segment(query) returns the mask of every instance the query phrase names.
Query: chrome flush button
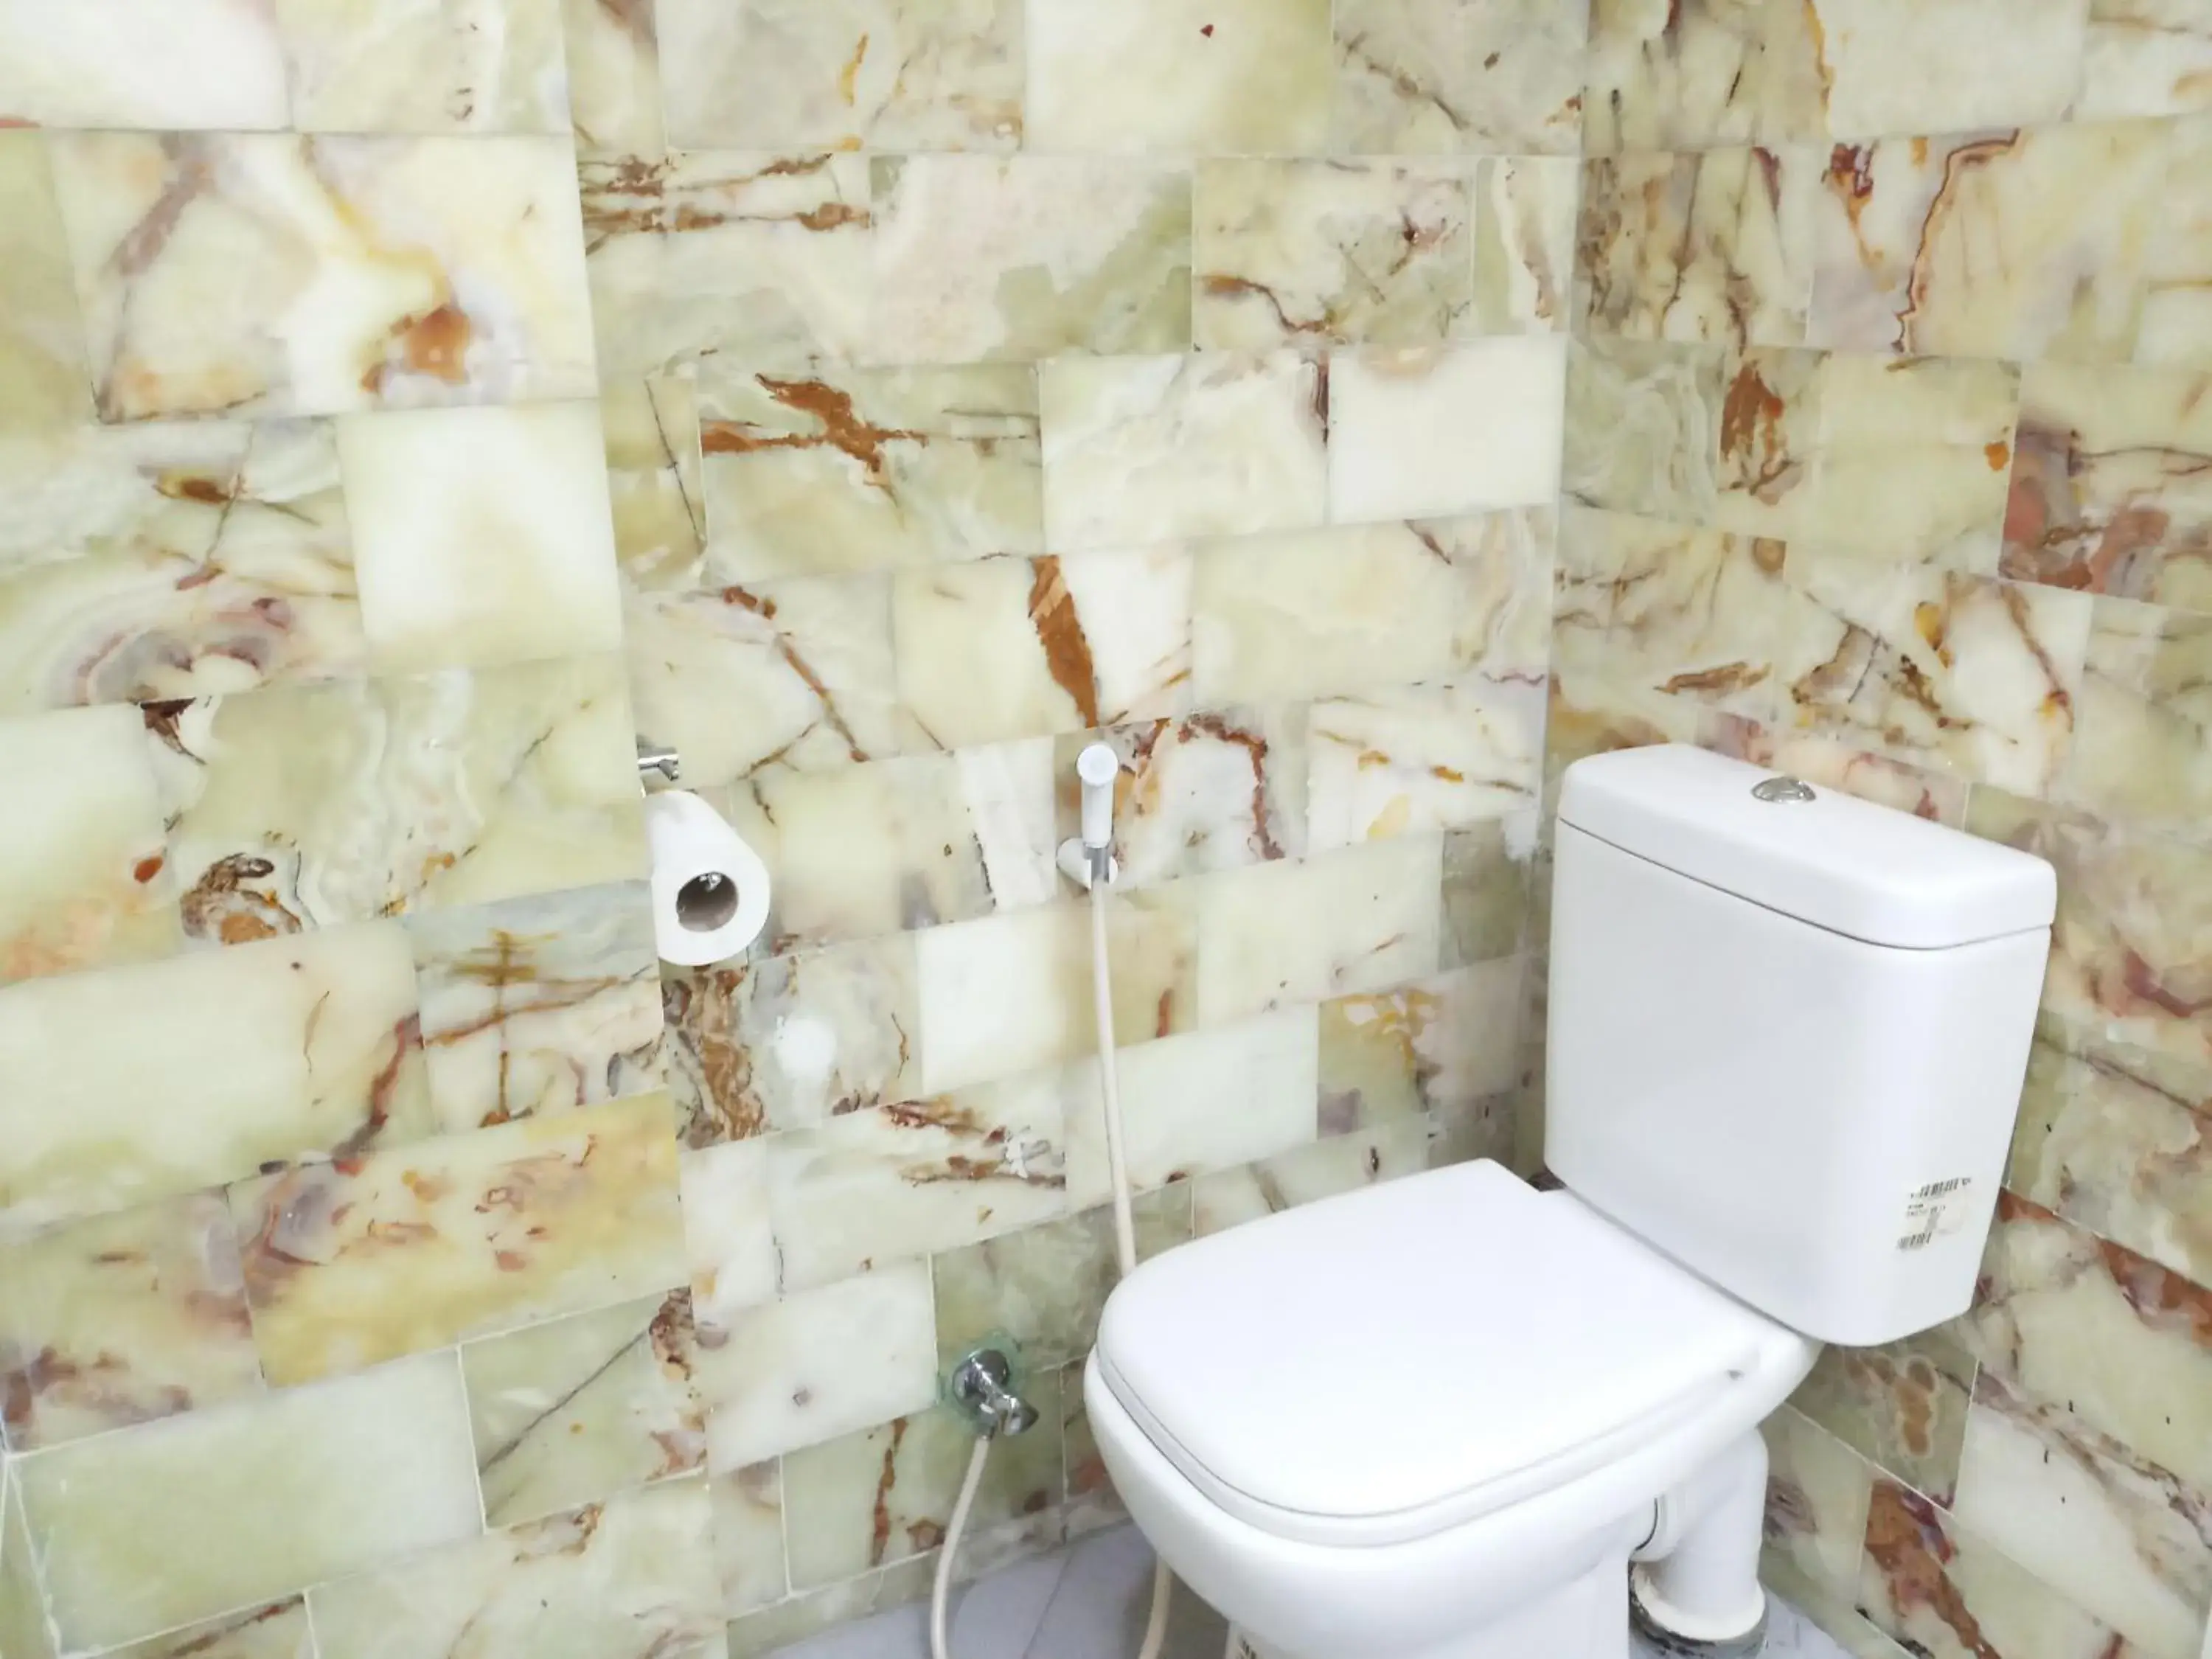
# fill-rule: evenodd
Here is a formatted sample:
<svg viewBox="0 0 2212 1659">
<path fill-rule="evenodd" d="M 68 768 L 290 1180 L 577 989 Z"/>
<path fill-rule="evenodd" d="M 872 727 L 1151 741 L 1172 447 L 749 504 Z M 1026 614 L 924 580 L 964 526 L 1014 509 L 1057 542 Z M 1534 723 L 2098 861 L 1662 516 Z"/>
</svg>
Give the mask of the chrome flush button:
<svg viewBox="0 0 2212 1659">
<path fill-rule="evenodd" d="M 1762 802 L 1808 802 L 1815 799 L 1814 790 L 1797 778 L 1782 775 L 1764 780 L 1753 786 L 1751 793 Z"/>
</svg>

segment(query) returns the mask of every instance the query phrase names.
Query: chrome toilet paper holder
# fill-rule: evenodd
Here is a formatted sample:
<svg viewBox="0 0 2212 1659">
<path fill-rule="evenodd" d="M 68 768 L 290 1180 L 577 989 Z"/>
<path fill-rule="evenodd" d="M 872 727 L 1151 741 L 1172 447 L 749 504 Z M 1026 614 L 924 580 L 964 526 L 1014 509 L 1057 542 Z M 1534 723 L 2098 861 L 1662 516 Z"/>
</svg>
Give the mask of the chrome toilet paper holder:
<svg viewBox="0 0 2212 1659">
<path fill-rule="evenodd" d="M 680 755 L 673 746 L 651 743 L 641 737 L 635 740 L 641 783 L 648 773 L 658 773 L 665 781 L 673 784 L 680 779 Z"/>
</svg>

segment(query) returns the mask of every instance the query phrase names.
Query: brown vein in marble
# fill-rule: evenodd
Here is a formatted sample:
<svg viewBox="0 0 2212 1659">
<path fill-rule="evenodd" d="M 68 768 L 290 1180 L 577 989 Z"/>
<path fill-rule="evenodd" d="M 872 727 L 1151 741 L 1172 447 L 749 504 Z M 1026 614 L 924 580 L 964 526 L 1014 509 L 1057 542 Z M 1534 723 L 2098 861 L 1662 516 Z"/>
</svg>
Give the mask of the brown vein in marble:
<svg viewBox="0 0 2212 1659">
<path fill-rule="evenodd" d="M 419 1050 L 421 1037 L 419 1012 L 410 1012 L 392 1027 L 392 1052 L 371 1081 L 368 1097 L 368 1111 L 360 1126 L 331 1149 L 331 1164 L 343 1173 L 356 1168 L 389 1123 L 392 1097 L 408 1056 Z M 330 997 L 327 992 L 308 1019 L 304 1048 L 307 1050 L 311 1076 L 313 1030 Z M 263 1165 L 263 1174 L 270 1173 L 283 1164 Z"/>
<path fill-rule="evenodd" d="M 702 503 L 695 499 L 685 480 L 685 471 L 653 378 L 647 377 L 643 386 L 667 476 L 672 479 L 692 531 L 696 545 L 703 546 L 707 537 Z"/>
<path fill-rule="evenodd" d="M 2175 538 L 2171 512 L 2159 503 L 2156 492 L 2166 485 L 2199 479 L 2212 471 L 2212 457 L 2168 446 L 2142 445 L 2104 451 L 2087 451 L 2077 429 L 2045 424 L 2024 416 L 2021 422 L 2003 531 L 2002 574 L 2051 586 L 2141 599 L 2154 598 L 2160 567 L 2171 560 L 2212 561 L 2212 526 L 2199 526 Z M 2158 480 L 2138 496 L 2112 506 L 2100 522 L 2098 507 L 2084 499 L 2079 481 L 2101 464 L 2123 459 L 2148 459 L 2155 466 Z"/>
<path fill-rule="evenodd" d="M 1977 1659 L 2005 1659 L 2005 1656 L 1987 1639 L 1965 1597 L 1943 1569 L 1956 1555 L 1932 1504 L 1924 1498 L 1887 1480 L 1875 1481 L 1865 1540 L 1866 1553 L 1881 1571 L 1890 1595 L 1901 1615 L 1925 1607 L 1954 1632 L 1961 1645 Z"/>
<path fill-rule="evenodd" d="M 950 1097 L 938 1097 L 915 1102 L 890 1104 L 882 1108 L 885 1120 L 902 1128 L 934 1129 L 980 1143 L 987 1155 L 977 1157 L 963 1152 L 951 1152 L 936 1163 L 917 1163 L 901 1169 L 901 1178 L 910 1186 L 1010 1180 L 1025 1186 L 1050 1189 L 1065 1186 L 1065 1175 L 1029 1169 L 1026 1158 L 1014 1156 L 1027 1150 L 1024 1144 L 1015 1142 L 1006 1127 L 987 1124 L 974 1110 L 956 1106 Z"/>
<path fill-rule="evenodd" d="M 814 696 L 821 712 L 819 723 L 827 723 L 846 745 L 849 760 L 858 763 L 869 758 L 837 707 L 826 683 L 795 647 L 781 628 L 773 629 L 777 653 Z M 763 599 L 736 585 L 720 591 L 722 602 L 736 605 L 760 617 L 773 627 L 777 612 L 773 600 Z M 799 740 L 795 738 L 774 754 L 763 758 L 748 769 L 748 775 L 766 767 Z"/>
<path fill-rule="evenodd" d="M 889 495 L 892 493 L 885 458 L 885 447 L 895 441 L 928 445 L 931 434 L 911 428 L 880 427 L 859 415 L 851 393 L 818 380 L 787 380 L 761 374 L 756 380 L 780 405 L 813 419 L 819 430 L 800 433 L 763 433 L 748 422 L 714 420 L 702 422 L 702 448 L 706 454 L 744 454 L 778 449 L 830 448 L 846 455 L 861 466 L 868 484 Z"/>
<path fill-rule="evenodd" d="M 1344 55 L 1386 81 L 1400 97 L 1419 103 L 1430 104 L 1443 115 L 1456 132 L 1464 132 L 1470 124 L 1468 117 L 1451 105 L 1440 92 L 1422 83 L 1408 72 L 1382 61 L 1370 50 L 1365 33 L 1346 36 L 1340 44 Z M 1679 8 L 1680 0 L 1670 0 L 1670 7 Z"/>
<path fill-rule="evenodd" d="M 380 396 L 394 374 L 399 372 L 424 375 L 453 386 L 467 383 L 466 353 L 474 336 L 474 325 L 466 312 L 449 298 L 430 310 L 398 319 L 388 329 L 386 356 L 363 371 L 360 382 L 364 392 Z"/>
<path fill-rule="evenodd" d="M 664 1020 L 680 1054 L 690 1058 L 696 1074 L 696 1106 L 683 1127 L 684 1143 L 695 1148 L 758 1136 L 766 1131 L 765 1110 L 753 1090 L 750 1047 L 742 1038 L 737 1010 L 750 968 L 743 964 L 733 968 L 712 968 L 662 981 Z"/>
<path fill-rule="evenodd" d="M 1719 436 L 1720 459 L 1737 464 L 1748 481 L 1749 494 L 1765 504 L 1774 505 L 1801 481 L 1804 467 L 1790 452 L 1783 429 L 1789 405 L 1765 381 L 1755 362 L 1745 361 L 1731 380 L 1724 395 Z"/>
<path fill-rule="evenodd" d="M 884 1453 L 872 1506 L 872 1526 L 869 1564 L 872 1567 L 882 1565 L 888 1547 L 891 1526 L 890 1499 L 896 1478 L 896 1459 L 908 1426 L 907 1419 L 899 1419 L 890 1425 L 890 1439 Z"/>
<path fill-rule="evenodd" d="M 208 867 L 180 900 L 181 918 L 186 936 L 230 945 L 302 932 L 307 925 L 302 917 L 250 884 L 268 880 L 275 873 L 276 865 L 267 858 L 243 853 L 223 856 Z"/>
<path fill-rule="evenodd" d="M 566 1392 L 546 1404 L 478 1464 L 479 1476 L 486 1475 L 528 1442 L 538 1431 L 640 1347 L 648 1345 L 662 1373 L 688 1377 L 690 1370 L 684 1355 L 695 1340 L 694 1318 L 689 1289 L 672 1291 L 645 1328 Z M 656 1428 L 649 1435 L 663 1453 L 662 1464 L 643 1480 L 656 1480 L 698 1468 L 705 1456 L 704 1428 L 696 1408 L 685 1414 L 684 1433 Z"/>
<path fill-rule="evenodd" d="M 1033 561 L 1028 614 L 1053 678 L 1074 705 L 1085 728 L 1097 728 L 1100 724 L 1095 665 L 1073 598 L 1067 588 L 1059 558 L 1048 556 Z"/>
<path fill-rule="evenodd" d="M 1251 811 L 1254 844 L 1264 860 L 1279 860 L 1285 853 L 1270 828 L 1266 769 L 1270 746 L 1263 734 L 1231 725 L 1224 716 L 1215 714 L 1198 714 L 1184 721 L 1185 730 L 1245 750 L 1252 773 Z"/>
<path fill-rule="evenodd" d="M 519 1018 L 586 1006 L 597 997 L 631 982 L 629 975 L 603 974 L 583 978 L 540 975 L 532 951 L 549 939 L 545 934 L 519 934 L 504 928 L 493 930 L 489 948 L 465 952 L 451 967 L 454 978 L 486 988 L 493 994 L 490 1010 L 461 1024 L 441 1027 L 423 1037 L 426 1048 L 451 1048 Z M 507 1122 L 515 1115 L 509 1097 L 513 1051 L 501 1032 L 497 1060 L 495 1103 L 481 1119 L 479 1127 Z M 580 1071 L 570 1062 L 576 1077 L 571 1103 L 583 1105 L 589 1097 Z M 517 987 L 535 987 L 543 995 L 510 1001 L 507 994 Z M 609 1058 L 610 1067 L 617 1066 L 625 1055 Z"/>
<path fill-rule="evenodd" d="M 616 163 L 611 182 L 583 193 L 582 216 L 587 236 L 586 254 L 596 252 L 617 235 L 686 234 L 738 224 L 793 224 L 814 233 L 869 227 L 873 220 L 870 210 L 833 199 L 799 212 L 728 211 L 702 208 L 688 198 L 710 191 L 729 191 L 766 179 L 812 175 L 828 171 L 836 158 L 825 154 L 806 157 L 777 159 L 750 173 L 681 187 L 686 195 L 672 208 L 665 201 L 671 176 L 683 163 L 677 160 L 627 157 Z M 626 196 L 641 198 L 636 205 L 609 207 L 608 201 Z"/>
</svg>

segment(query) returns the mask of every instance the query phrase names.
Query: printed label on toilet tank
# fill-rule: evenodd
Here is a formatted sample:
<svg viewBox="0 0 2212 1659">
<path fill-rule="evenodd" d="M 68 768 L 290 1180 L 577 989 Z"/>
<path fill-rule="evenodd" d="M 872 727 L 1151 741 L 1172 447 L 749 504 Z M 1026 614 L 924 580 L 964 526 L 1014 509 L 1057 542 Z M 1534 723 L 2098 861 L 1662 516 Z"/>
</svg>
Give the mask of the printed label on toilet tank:
<svg viewBox="0 0 2212 1659">
<path fill-rule="evenodd" d="M 1960 1176 L 1926 1183 L 1906 1194 L 1897 1250 L 1908 1252 L 1923 1249 L 1937 1237 L 1956 1232 L 1966 1224 L 1973 1184 L 1972 1178 Z"/>
</svg>

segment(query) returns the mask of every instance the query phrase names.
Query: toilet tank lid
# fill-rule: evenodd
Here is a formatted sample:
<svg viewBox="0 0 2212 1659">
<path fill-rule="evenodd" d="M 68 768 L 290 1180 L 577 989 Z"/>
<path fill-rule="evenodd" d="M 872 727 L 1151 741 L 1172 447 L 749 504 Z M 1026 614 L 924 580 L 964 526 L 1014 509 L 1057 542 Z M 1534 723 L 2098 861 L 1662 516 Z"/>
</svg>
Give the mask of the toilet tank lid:
<svg viewBox="0 0 2212 1659">
<path fill-rule="evenodd" d="M 1944 948 L 2049 927 L 2055 913 L 2056 880 L 2051 866 L 2039 857 L 1822 786 L 1811 786 L 1809 799 L 1763 800 L 1753 788 L 1779 774 L 1682 744 L 1615 751 L 1577 761 L 1565 772 L 1559 810 L 1560 822 L 1674 872 L 1808 923 L 1867 942 L 1914 950 Z"/>
</svg>

